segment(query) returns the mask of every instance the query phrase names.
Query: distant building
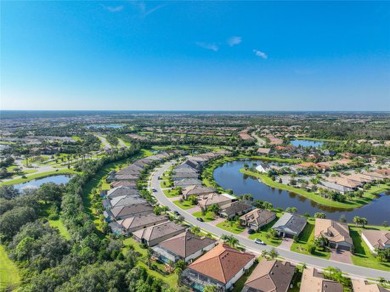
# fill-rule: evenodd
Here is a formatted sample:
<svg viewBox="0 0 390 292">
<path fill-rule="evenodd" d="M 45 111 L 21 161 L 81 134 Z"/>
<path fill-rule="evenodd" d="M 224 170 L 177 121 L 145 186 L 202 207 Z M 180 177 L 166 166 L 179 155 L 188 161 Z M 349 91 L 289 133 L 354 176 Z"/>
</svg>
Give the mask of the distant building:
<svg viewBox="0 0 390 292">
<path fill-rule="evenodd" d="M 353 246 L 353 242 L 351 237 L 349 233 L 349 229 L 347 224 L 341 223 L 333 220 L 316 218 L 315 223 L 314 236 L 315 238 L 322 237 L 326 238 L 329 242 L 330 247 L 338 249 L 351 250 Z"/>
</svg>

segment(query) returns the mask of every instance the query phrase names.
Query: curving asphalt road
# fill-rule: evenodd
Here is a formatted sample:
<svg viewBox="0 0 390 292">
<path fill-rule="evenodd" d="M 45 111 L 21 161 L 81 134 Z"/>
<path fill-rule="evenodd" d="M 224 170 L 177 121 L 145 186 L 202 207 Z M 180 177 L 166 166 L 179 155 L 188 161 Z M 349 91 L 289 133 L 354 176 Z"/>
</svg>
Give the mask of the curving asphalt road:
<svg viewBox="0 0 390 292">
<path fill-rule="evenodd" d="M 155 170 L 152 174 L 149 183 L 149 187 L 156 190 L 153 194 L 161 205 L 169 206 L 170 210 L 179 212 L 185 219 L 188 222 L 199 227 L 204 230 L 220 237 L 224 234 L 228 235 L 232 235 L 239 239 L 241 245 L 245 246 L 247 250 L 257 253 L 261 253 L 262 250 L 270 250 L 273 248 L 269 246 L 263 246 L 256 244 L 251 240 L 242 236 L 234 234 L 207 223 L 198 221 L 194 216 L 172 203 L 164 194 L 160 186 L 160 182 L 158 179 L 169 167 L 173 165 L 173 161 L 169 161 Z M 377 278 L 382 277 L 390 281 L 390 272 L 383 271 L 357 266 L 350 264 L 342 263 L 323 259 L 298 253 L 288 250 L 275 247 L 280 256 L 294 263 L 305 263 L 309 266 L 315 267 L 319 269 L 323 269 L 329 266 L 336 267 L 351 277 L 360 278 Z"/>
</svg>

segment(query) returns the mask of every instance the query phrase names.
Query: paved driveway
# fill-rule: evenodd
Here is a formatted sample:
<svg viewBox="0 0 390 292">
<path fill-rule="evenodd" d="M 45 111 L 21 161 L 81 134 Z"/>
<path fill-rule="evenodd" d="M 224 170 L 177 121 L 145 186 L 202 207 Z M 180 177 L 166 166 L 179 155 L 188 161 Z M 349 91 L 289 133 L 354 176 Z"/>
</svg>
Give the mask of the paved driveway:
<svg viewBox="0 0 390 292">
<path fill-rule="evenodd" d="M 351 252 L 349 251 L 341 250 L 331 249 L 331 253 L 330 260 L 336 261 L 338 262 L 352 264 L 351 256 Z"/>
<path fill-rule="evenodd" d="M 289 238 L 283 238 L 282 242 L 279 246 L 279 248 L 289 250 L 291 249 L 291 245 L 293 244 L 293 239 Z"/>
</svg>

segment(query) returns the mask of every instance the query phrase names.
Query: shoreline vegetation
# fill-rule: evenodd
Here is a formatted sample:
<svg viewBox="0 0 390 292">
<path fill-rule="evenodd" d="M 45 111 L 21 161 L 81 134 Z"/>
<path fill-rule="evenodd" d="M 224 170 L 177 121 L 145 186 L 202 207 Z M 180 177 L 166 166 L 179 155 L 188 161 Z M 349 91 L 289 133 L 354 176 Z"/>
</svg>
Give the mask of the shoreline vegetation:
<svg viewBox="0 0 390 292">
<path fill-rule="evenodd" d="M 244 174 L 261 180 L 261 182 L 272 188 L 288 191 L 304 197 L 318 204 L 323 206 L 349 210 L 361 207 L 369 203 L 374 199 L 382 192 L 390 190 L 390 186 L 385 185 L 383 184 L 372 187 L 364 192 L 363 197 L 351 201 L 341 202 L 333 201 L 311 192 L 298 188 L 290 186 L 274 181 L 266 174 L 257 173 L 243 168 L 239 171 Z M 212 161 L 206 167 L 202 173 L 202 177 L 203 183 L 207 186 L 212 186 L 223 192 L 227 192 L 215 182 L 213 175 L 214 170 L 225 163 L 230 162 L 244 160 L 258 160 L 274 162 L 278 162 L 292 164 L 301 162 L 301 160 L 295 159 L 287 159 L 259 156 L 253 156 L 237 155 L 239 156 L 226 157 Z"/>
<path fill-rule="evenodd" d="M 77 174 L 79 173 L 72 169 L 63 169 L 59 170 L 55 170 L 46 172 L 36 173 L 29 175 L 24 178 L 22 177 L 2 182 L 0 182 L 0 186 L 7 185 L 12 185 L 19 184 L 31 181 L 31 180 L 40 179 L 52 176 L 59 175 L 70 175 Z"/>
</svg>

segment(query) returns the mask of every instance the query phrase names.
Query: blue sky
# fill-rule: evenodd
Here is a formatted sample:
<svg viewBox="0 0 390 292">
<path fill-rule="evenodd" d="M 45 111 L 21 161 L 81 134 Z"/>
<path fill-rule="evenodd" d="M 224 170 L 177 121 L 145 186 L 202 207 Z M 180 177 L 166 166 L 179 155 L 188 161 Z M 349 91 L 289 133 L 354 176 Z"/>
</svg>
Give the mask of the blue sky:
<svg viewBox="0 0 390 292">
<path fill-rule="evenodd" d="M 169 2 L 133 1 L 116 2 L 100 1 L 41 1 L 1 1 L 1 109 L 75 109 L 122 110 L 390 110 L 390 2 L 337 1 L 283 1 L 230 1 L 226 2 L 190 1 Z"/>
</svg>

